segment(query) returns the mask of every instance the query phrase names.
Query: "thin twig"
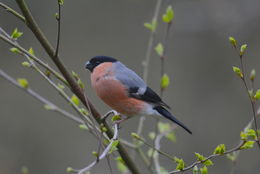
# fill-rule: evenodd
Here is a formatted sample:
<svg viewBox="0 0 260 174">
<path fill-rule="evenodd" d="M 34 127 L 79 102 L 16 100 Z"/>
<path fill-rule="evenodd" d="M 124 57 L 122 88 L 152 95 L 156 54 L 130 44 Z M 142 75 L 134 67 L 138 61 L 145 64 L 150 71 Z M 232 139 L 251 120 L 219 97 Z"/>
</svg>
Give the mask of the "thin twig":
<svg viewBox="0 0 260 174">
<path fill-rule="evenodd" d="M 176 170 L 169 172 L 169 174 L 180 173 L 191 169 L 195 166 L 199 164 L 201 164 L 210 159 L 225 155 L 241 150 L 240 148 L 245 144 L 245 141 L 241 141 L 237 146 L 232 149 L 231 149 L 227 151 L 222 154 L 213 154 L 205 158 L 205 160 L 199 161 L 197 161 L 181 170 Z"/>
<path fill-rule="evenodd" d="M 108 145 L 100 156 L 98 156 L 98 158 L 94 161 L 84 168 L 79 170 L 76 170 L 78 174 L 84 174 L 86 172 L 91 170 L 95 165 L 99 163 L 99 161 L 106 157 L 108 155 L 113 143 L 118 139 L 118 124 L 115 124 L 114 127 L 114 134 L 111 140 L 110 141 L 109 145 Z"/>
<path fill-rule="evenodd" d="M 59 56 L 58 55 L 60 42 L 60 36 L 61 22 L 61 5 L 59 1 L 60 0 L 57 0 L 58 6 L 58 16 L 56 16 L 57 22 L 58 20 L 57 35 L 57 40 L 56 44 L 55 57 Z"/>
<path fill-rule="evenodd" d="M 17 87 L 23 90 L 44 104 L 50 106 L 51 110 L 59 113 L 69 119 L 74 121 L 79 124 L 83 124 L 84 122 L 82 120 L 75 116 L 60 108 L 51 102 L 34 91 L 30 88 L 24 88 L 17 83 L 17 81 L 7 74 L 1 69 L 0 70 L 0 76 L 1 76 L 8 81 Z"/>
<path fill-rule="evenodd" d="M 23 16 L 13 9 L 1 2 L 0 3 L 0 7 L 4 8 L 7 12 L 9 12 L 15 16 L 23 22 L 25 22 L 25 20 L 24 16 Z"/>
</svg>

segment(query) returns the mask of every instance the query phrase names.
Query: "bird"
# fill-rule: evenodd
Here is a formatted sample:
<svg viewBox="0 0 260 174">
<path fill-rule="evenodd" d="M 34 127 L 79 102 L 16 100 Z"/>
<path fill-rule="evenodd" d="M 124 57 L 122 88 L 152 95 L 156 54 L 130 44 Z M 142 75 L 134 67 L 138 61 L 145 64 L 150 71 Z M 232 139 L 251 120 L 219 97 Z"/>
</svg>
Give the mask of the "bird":
<svg viewBox="0 0 260 174">
<path fill-rule="evenodd" d="M 99 98 L 114 110 L 128 118 L 139 115 L 155 115 L 162 116 L 173 122 L 181 127 L 189 133 L 192 134 L 191 130 L 189 129 L 181 122 L 169 112 L 170 107 L 160 98 L 160 96 L 149 87 L 146 84 L 141 77 L 137 75 L 134 71 L 127 67 L 122 63 L 115 58 L 107 56 L 95 56 L 85 63 L 85 68 L 91 72 L 91 84 Z"/>
</svg>

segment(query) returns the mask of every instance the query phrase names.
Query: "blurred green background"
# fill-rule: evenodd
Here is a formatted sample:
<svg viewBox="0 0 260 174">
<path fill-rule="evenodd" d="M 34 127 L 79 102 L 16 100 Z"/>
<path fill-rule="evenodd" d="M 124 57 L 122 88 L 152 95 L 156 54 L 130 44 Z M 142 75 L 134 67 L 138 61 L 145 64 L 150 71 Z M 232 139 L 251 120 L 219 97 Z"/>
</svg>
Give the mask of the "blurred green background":
<svg viewBox="0 0 260 174">
<path fill-rule="evenodd" d="M 253 68 L 260 73 L 260 52 L 259 48 L 260 38 L 259 30 L 260 24 L 260 0 L 188 0 L 176 1 L 164 0 L 160 12 L 160 17 L 170 3 L 174 7 L 175 17 L 169 36 L 165 70 L 171 79 L 170 87 L 166 90 L 164 100 L 173 108 L 172 112 L 193 131 L 193 135 L 189 135 L 181 129 L 176 130 L 177 142 L 173 143 L 166 140 L 162 140 L 162 150 L 182 158 L 189 164 L 195 160 L 193 152 L 198 152 L 206 156 L 210 154 L 217 145 L 223 143 L 230 149 L 238 143 L 240 131 L 246 126 L 252 116 L 252 112 L 248 97 L 241 81 L 232 71 L 232 65 L 239 65 L 238 57 L 228 40 L 228 36 L 234 36 L 240 44 L 247 43 L 248 47 L 244 58 L 246 63 L 247 73 Z M 96 150 L 97 140 L 85 132 L 79 129 L 75 123 L 43 108 L 42 104 L 6 81 L 0 78 L 0 173 L 6 174 L 19 173 L 22 166 L 27 166 L 31 173 L 45 174 L 50 173 L 65 173 L 67 167 L 81 168 L 95 160 L 91 153 Z M 145 56 L 149 36 L 149 32 L 142 24 L 152 19 L 156 0 L 116 0 L 112 1 L 98 0 L 80 0 L 74 1 L 66 0 L 63 8 L 60 52 L 60 56 L 69 69 L 78 73 L 86 85 L 87 94 L 100 112 L 104 113 L 109 110 L 97 97 L 90 86 L 89 72 L 83 68 L 87 60 L 96 55 L 106 55 L 116 57 L 121 61 L 141 75 L 143 71 L 142 62 Z M 73 113 L 70 107 L 40 76 L 30 69 L 22 67 L 21 64 L 25 59 L 9 52 L 9 45 L 0 40 L 0 67 L 15 78 L 24 77 L 28 79 L 31 87 L 51 101 Z M 42 29 L 51 42 L 55 45 L 57 24 L 54 15 L 57 11 L 57 0 L 26 0 L 32 13 Z M 15 27 L 24 32 L 23 36 L 18 40 L 24 48 L 33 47 L 37 56 L 53 65 L 37 41 L 23 23 L 10 14 L 0 8 L 0 27 L 11 33 Z M 251 174 L 259 172 L 260 157 L 259 149 L 255 148 L 241 152 L 235 171 L 236 174 Z M 158 92 L 160 77 L 159 59 L 154 50 L 151 58 L 148 85 Z M 214 165 L 209 168 L 210 174 L 229 173 L 232 163 L 224 157 L 214 159 Z M 136 132 L 138 120 L 140 119 L 136 117 L 123 123 L 119 136 L 131 141 L 131 132 Z M 155 37 L 155 44 L 162 41 L 166 26 L 160 19 Z M 93 169 L 93 173 L 110 173 L 107 164 L 105 160 Z M 154 130 L 154 118 L 147 118 L 144 127 L 144 134 Z M 161 157 L 161 164 L 169 171 L 175 169 L 175 163 Z M 2 0 L 2 2 L 17 10 L 16 1 Z M 143 168 L 143 164 L 137 158 L 138 168 Z M 260 80 L 257 76 L 256 87 L 260 87 Z"/>
</svg>

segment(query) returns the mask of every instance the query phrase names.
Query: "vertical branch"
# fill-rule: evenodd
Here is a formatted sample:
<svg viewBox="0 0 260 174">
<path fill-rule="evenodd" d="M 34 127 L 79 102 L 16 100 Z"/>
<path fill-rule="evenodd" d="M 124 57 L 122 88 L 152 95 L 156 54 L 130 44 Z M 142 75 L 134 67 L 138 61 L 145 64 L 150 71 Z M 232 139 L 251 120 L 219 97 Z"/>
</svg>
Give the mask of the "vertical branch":
<svg viewBox="0 0 260 174">
<path fill-rule="evenodd" d="M 62 2 L 59 1 L 61 0 L 57 0 L 58 6 L 58 14 L 56 14 L 56 19 L 58 23 L 57 32 L 57 39 L 56 46 L 55 57 L 59 56 L 58 55 L 60 42 L 60 36 L 61 22 L 61 8 Z"/>
</svg>

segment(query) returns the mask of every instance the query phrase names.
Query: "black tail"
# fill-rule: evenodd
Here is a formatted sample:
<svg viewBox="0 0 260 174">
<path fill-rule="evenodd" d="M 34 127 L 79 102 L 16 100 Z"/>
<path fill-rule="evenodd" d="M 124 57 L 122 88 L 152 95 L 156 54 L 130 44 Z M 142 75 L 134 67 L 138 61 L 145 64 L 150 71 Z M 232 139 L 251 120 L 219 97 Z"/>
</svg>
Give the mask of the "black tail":
<svg viewBox="0 0 260 174">
<path fill-rule="evenodd" d="M 175 118 L 171 113 L 161 106 L 157 106 L 153 108 L 163 116 L 172 121 L 183 128 L 189 133 L 192 134 L 192 132 L 182 123 Z"/>
</svg>

